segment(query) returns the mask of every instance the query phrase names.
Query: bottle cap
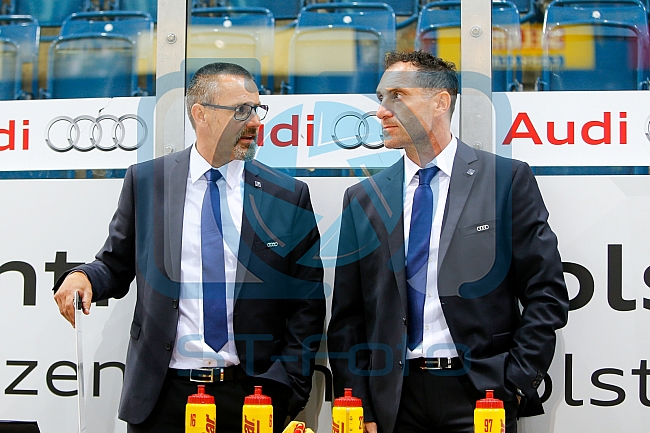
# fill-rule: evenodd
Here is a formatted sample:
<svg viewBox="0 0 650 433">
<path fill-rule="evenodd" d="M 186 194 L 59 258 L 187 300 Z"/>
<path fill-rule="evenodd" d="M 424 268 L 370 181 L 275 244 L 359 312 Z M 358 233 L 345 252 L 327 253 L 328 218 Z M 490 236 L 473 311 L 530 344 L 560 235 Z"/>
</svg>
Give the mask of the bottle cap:
<svg viewBox="0 0 650 433">
<path fill-rule="evenodd" d="M 476 402 L 476 408 L 489 409 L 496 409 L 503 408 L 503 401 L 493 397 L 494 391 L 492 390 L 486 390 L 486 399 L 481 399 Z"/>
<path fill-rule="evenodd" d="M 255 386 L 254 394 L 245 397 L 244 405 L 271 405 L 272 401 L 271 397 L 262 394 L 262 386 Z"/>
<path fill-rule="evenodd" d="M 344 396 L 335 399 L 334 404 L 335 407 L 362 407 L 362 399 L 352 396 L 352 388 L 344 388 Z"/>
<path fill-rule="evenodd" d="M 211 395 L 205 393 L 205 385 L 198 385 L 198 393 L 188 396 L 188 404 L 214 404 L 214 397 Z"/>
</svg>

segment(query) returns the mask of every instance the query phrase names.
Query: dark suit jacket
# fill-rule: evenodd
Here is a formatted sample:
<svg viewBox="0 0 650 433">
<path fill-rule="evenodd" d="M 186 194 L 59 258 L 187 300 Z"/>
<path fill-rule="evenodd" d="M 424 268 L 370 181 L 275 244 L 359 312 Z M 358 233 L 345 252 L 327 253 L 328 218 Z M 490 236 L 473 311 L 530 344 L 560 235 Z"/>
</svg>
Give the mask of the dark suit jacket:
<svg viewBox="0 0 650 433">
<path fill-rule="evenodd" d="M 325 313 L 322 266 L 318 253 L 320 240 L 307 185 L 253 160 L 245 164 L 244 207 L 239 251 L 233 322 L 237 352 L 242 365 L 249 375 L 273 380 L 287 385 L 290 415 L 295 416 L 305 405 L 310 394 L 313 359 L 322 335 Z M 153 409 L 167 372 L 175 340 L 179 310 L 181 243 L 184 204 L 190 148 L 181 152 L 132 166 L 127 171 L 117 210 L 110 224 L 108 239 L 94 262 L 77 267 L 88 275 L 93 287 L 93 301 L 124 297 L 134 277 L 137 283 L 137 298 L 130 336 L 119 415 L 125 421 L 136 424 L 143 422 Z"/>
<path fill-rule="evenodd" d="M 498 398 L 511 400 L 517 387 L 525 394 L 521 415 L 543 413 L 537 390 L 552 360 L 555 346 L 555 330 L 565 325 L 568 311 L 568 298 L 556 239 L 547 222 L 548 214 L 532 172 L 527 164 L 473 149 L 459 141 L 454 161 L 439 246 L 438 289 L 445 319 L 470 379 L 478 390 L 494 389 Z M 328 351 L 333 372 L 336 395 L 343 395 L 343 387 L 352 387 L 354 394 L 363 400 L 365 420 L 377 422 L 381 433 L 392 433 L 396 419 L 406 364 L 407 306 L 403 217 L 404 170 L 402 159 L 389 168 L 349 188 L 345 192 L 331 316 L 328 332 Z"/>
</svg>

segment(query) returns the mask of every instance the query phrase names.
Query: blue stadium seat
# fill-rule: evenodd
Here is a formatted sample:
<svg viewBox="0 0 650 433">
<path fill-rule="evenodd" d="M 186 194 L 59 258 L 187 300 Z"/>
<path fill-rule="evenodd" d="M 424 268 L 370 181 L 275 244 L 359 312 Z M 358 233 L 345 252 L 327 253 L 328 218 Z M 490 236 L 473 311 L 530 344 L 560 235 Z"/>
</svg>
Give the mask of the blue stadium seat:
<svg viewBox="0 0 650 433">
<path fill-rule="evenodd" d="M 513 91 L 522 90 L 520 73 L 517 69 L 517 59 L 518 51 L 521 47 L 521 34 L 518 10 L 512 2 L 503 0 L 496 0 L 492 2 L 493 52 L 492 83 L 493 91 Z M 463 68 L 460 64 L 460 48 L 461 2 L 448 0 L 429 3 L 422 8 L 419 15 L 415 41 L 415 49 L 429 52 L 448 61 L 455 63 L 459 71 Z"/>
<path fill-rule="evenodd" d="M 19 63 L 18 46 L 9 39 L 0 37 L 0 100 L 9 100 L 16 99 L 19 87 Z"/>
<path fill-rule="evenodd" d="M 547 7 L 544 21 L 542 75 L 537 84 L 538 90 L 627 90 L 648 89 L 650 82 L 647 69 L 648 56 L 650 52 L 647 11 L 639 0 L 603 0 L 599 1 L 583 0 L 556 0 Z"/>
<path fill-rule="evenodd" d="M 82 8 L 83 11 L 92 12 L 113 10 L 118 8 L 119 0 L 84 0 Z"/>
<path fill-rule="evenodd" d="M 419 10 L 420 4 L 420 0 L 386 0 L 382 3 L 389 5 L 397 16 L 410 16 L 417 15 Z M 361 4 L 366 3 L 377 2 L 372 0 L 356 0 L 355 2 Z M 344 0 L 333 0 L 339 3 L 346 1 Z"/>
<path fill-rule="evenodd" d="M 136 43 L 138 63 L 137 67 L 138 75 L 143 76 L 143 84 L 137 93 L 144 95 L 154 93 L 154 24 L 150 13 L 139 11 L 100 11 L 98 12 L 83 12 L 72 14 L 63 22 L 60 32 L 61 37 L 85 33 L 102 33 L 125 36 Z"/>
<path fill-rule="evenodd" d="M 391 7 L 382 3 L 323 3 L 305 6 L 298 17 L 298 22 L 289 46 L 289 69 L 288 84 L 284 90 L 288 93 L 370 93 L 374 94 L 383 70 L 383 58 L 385 53 L 395 49 L 395 15 Z"/>
<path fill-rule="evenodd" d="M 535 20 L 537 16 L 537 11 L 536 4 L 535 0 L 510 0 L 516 7 L 519 12 L 520 16 L 520 22 L 527 22 Z"/>
<path fill-rule="evenodd" d="M 38 95 L 38 63 L 40 31 L 40 26 L 37 20 L 31 16 L 17 15 L 0 15 L 0 38 L 5 38 L 10 40 L 15 43 L 18 47 L 19 72 L 17 77 L 18 81 L 18 91 L 16 97 L 24 99 Z M 24 81 L 31 82 L 31 89 L 29 93 L 22 91 Z M 31 72 L 26 81 L 22 79 L 23 65 Z"/>
<path fill-rule="evenodd" d="M 48 54 L 47 92 L 45 96 L 49 98 L 72 98 L 117 97 L 131 96 L 135 94 L 137 86 L 136 61 L 137 60 L 135 44 L 132 40 L 124 36 L 101 33 L 87 33 L 69 36 L 61 36 L 51 44 Z"/>
<path fill-rule="evenodd" d="M 118 9 L 125 11 L 136 11 L 145 12 L 149 14 L 152 18 L 154 22 L 158 22 L 157 21 L 158 0 L 118 0 Z"/>
<path fill-rule="evenodd" d="M 274 0 L 231 0 L 227 2 L 229 6 L 250 7 L 261 7 L 269 9 L 275 18 L 276 19 L 295 19 L 298 15 L 301 9 L 305 4 L 305 0 L 280 0 L 282 1 Z"/>
<path fill-rule="evenodd" d="M 35 18 L 41 26 L 48 27 L 57 27 L 61 25 L 64 19 L 73 13 L 82 11 L 84 6 L 83 0 L 48 0 L 50 1 L 42 0 L 38 1 L 34 0 L 14 0 L 13 14 L 22 15 L 29 15 Z"/>
<path fill-rule="evenodd" d="M 244 67 L 253 74 L 261 92 L 270 93 L 273 87 L 274 26 L 275 22 L 273 15 L 268 9 L 252 7 L 214 7 L 208 8 L 193 9 L 191 13 L 187 51 L 188 62 L 186 69 L 189 78 L 202 66 L 218 59 L 238 64 Z"/>
<path fill-rule="evenodd" d="M 214 7 L 229 7 L 264 8 L 270 10 L 275 19 L 295 19 L 298 15 L 301 9 L 305 4 L 305 0 L 192 0 L 192 9 L 200 9 Z"/>
</svg>

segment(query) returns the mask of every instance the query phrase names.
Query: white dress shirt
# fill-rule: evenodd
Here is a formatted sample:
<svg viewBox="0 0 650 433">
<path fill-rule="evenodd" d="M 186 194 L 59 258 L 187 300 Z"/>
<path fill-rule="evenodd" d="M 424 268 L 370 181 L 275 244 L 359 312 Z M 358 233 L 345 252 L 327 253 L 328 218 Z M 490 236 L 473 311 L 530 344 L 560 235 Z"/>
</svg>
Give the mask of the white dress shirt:
<svg viewBox="0 0 650 433">
<path fill-rule="evenodd" d="M 201 211 L 203 199 L 207 188 L 207 181 L 204 175 L 212 167 L 198 152 L 194 145 L 190 152 L 189 171 L 186 186 L 182 232 L 181 269 L 181 281 L 179 305 L 179 316 L 176 339 L 169 367 L 179 369 L 194 369 L 208 367 L 223 367 L 239 364 L 238 358 L 233 336 L 233 320 L 234 292 L 243 208 L 244 162 L 236 160 L 218 168 L 223 177 L 217 181 L 220 194 L 221 213 L 224 241 L 224 252 L 227 305 L 228 342 L 217 353 L 205 343 L 204 334 L 201 247 Z"/>
<path fill-rule="evenodd" d="M 451 141 L 438 156 L 424 168 L 436 166 L 440 169 L 432 179 L 431 184 L 433 195 L 433 220 L 430 238 L 426 293 L 423 318 L 423 342 L 412 351 L 407 349 L 407 359 L 423 357 L 425 358 L 452 357 L 458 356 L 444 316 L 438 294 L 437 279 L 437 269 L 439 245 L 443 218 L 457 145 L 457 139 L 452 136 Z M 404 160 L 405 185 L 404 206 L 404 234 L 406 251 L 408 251 L 408 244 L 414 194 L 419 182 L 418 170 L 421 168 L 405 155 Z"/>
</svg>

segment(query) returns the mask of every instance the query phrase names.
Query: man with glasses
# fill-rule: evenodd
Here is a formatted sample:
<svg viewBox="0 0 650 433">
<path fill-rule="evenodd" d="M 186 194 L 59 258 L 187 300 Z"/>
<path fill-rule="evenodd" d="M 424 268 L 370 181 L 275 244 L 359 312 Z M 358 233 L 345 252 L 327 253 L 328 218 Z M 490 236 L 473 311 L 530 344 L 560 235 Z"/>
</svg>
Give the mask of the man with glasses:
<svg viewBox="0 0 650 433">
<path fill-rule="evenodd" d="M 404 157 L 383 171 L 351 187 L 345 192 L 328 338 L 328 350 L 334 378 L 335 395 L 342 395 L 343 387 L 351 387 L 364 404 L 365 429 L 369 433 L 473 433 L 476 401 L 485 397 L 487 389 L 504 402 L 506 425 L 495 425 L 493 431 L 516 433 L 517 417 L 543 413 L 537 390 L 543 381 L 555 352 L 556 330 L 566 325 L 569 304 L 556 237 L 547 221 L 548 213 L 529 165 L 472 148 L 452 135 L 451 121 L 458 90 L 458 79 L 454 65 L 423 51 L 388 53 L 385 59 L 386 69 L 376 90 L 380 105 L 376 113 L 382 124 L 384 145 L 391 149 L 403 149 Z"/>
<path fill-rule="evenodd" d="M 109 228 L 109 237 L 94 262 L 77 267 L 59 279 L 53 290 L 62 315 L 74 325 L 73 297 L 79 292 L 87 315 L 92 301 L 125 296 L 134 277 L 137 283 L 137 297 L 125 369 L 119 417 L 128 423 L 128 432 L 184 432 L 187 397 L 197 392 L 197 384 L 205 384 L 207 393 L 214 396 L 217 409 L 216 432 L 241 432 L 243 398 L 253 393 L 255 385 L 262 385 L 264 394 L 272 396 L 275 432 L 282 431 L 287 416 L 294 417 L 305 405 L 310 394 L 314 354 L 320 342 L 325 313 L 322 266 L 318 253 L 320 240 L 307 185 L 254 160 L 258 130 L 269 108 L 260 104 L 259 94 L 250 72 L 232 63 L 211 63 L 198 70 L 188 86 L 186 100 L 189 119 L 196 133 L 196 144 L 181 152 L 132 166 L 127 171 L 118 207 Z"/>
</svg>

